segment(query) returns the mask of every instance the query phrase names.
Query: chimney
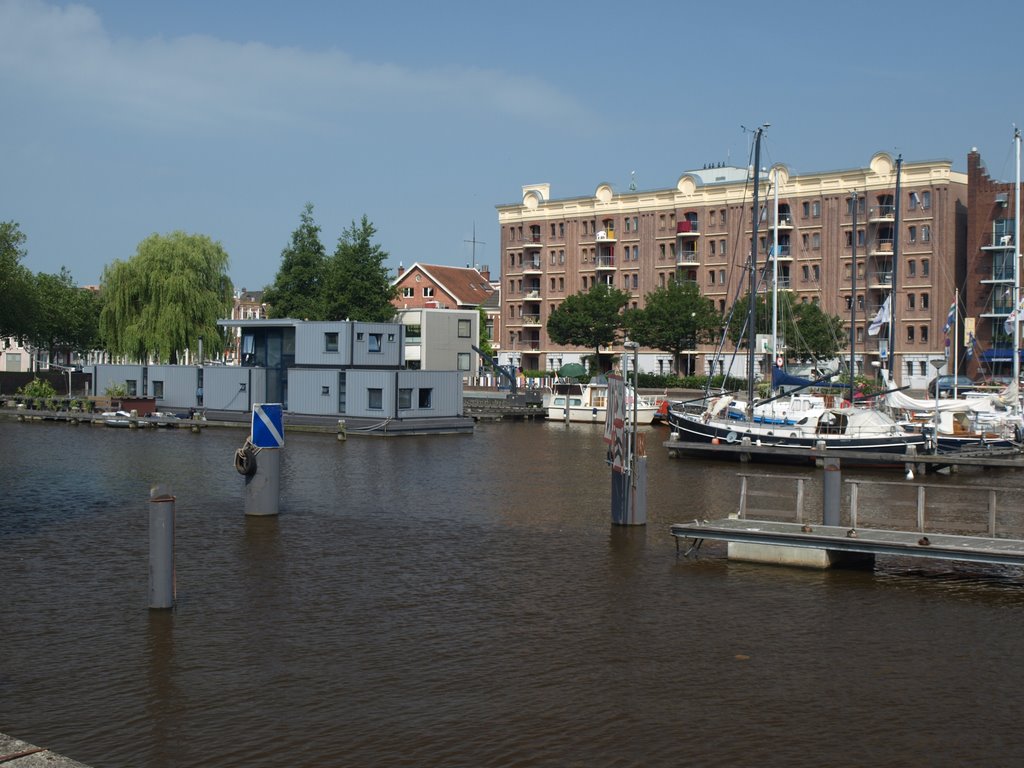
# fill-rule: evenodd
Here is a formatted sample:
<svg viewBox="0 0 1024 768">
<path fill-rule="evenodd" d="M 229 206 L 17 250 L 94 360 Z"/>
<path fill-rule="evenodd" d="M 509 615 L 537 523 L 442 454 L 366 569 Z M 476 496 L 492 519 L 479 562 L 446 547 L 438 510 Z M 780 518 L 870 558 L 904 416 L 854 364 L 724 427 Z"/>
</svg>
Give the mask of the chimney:
<svg viewBox="0 0 1024 768">
<path fill-rule="evenodd" d="M 405 270 L 404 265 L 400 262 L 399 267 L 398 265 L 397 275 L 400 277 L 404 274 Z"/>
<path fill-rule="evenodd" d="M 478 267 L 478 270 L 484 279 L 488 282 L 490 282 L 490 274 L 488 265 L 482 265 Z"/>
</svg>

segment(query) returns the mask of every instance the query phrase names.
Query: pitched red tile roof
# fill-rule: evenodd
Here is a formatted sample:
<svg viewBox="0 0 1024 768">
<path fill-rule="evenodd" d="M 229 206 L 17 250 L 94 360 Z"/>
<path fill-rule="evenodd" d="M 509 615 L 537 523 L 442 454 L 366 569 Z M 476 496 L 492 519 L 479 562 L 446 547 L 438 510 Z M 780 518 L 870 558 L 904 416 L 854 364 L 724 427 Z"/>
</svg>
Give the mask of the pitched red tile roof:
<svg viewBox="0 0 1024 768">
<path fill-rule="evenodd" d="M 424 273 L 455 300 L 459 307 L 471 307 L 483 305 L 495 292 L 488 281 L 477 269 L 415 263 L 395 280 L 396 284 L 418 269 Z"/>
</svg>

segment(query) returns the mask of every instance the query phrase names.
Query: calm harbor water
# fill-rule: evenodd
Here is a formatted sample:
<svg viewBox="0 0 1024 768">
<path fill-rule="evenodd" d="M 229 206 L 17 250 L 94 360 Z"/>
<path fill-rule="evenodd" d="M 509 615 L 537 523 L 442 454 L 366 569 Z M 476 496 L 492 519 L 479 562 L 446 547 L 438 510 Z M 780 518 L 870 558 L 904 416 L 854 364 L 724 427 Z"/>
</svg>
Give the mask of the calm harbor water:
<svg viewBox="0 0 1024 768">
<path fill-rule="evenodd" d="M 601 430 L 587 425 L 483 423 L 472 436 L 335 440 L 330 436 L 290 434 L 284 455 L 282 513 L 276 518 L 246 518 L 242 512 L 242 481 L 231 464 L 242 430 L 139 431 L 0 421 L 0 730 L 101 768 L 184 766 L 367 766 L 1010 765 L 1024 760 L 1020 701 L 1024 683 L 1024 571 L 881 559 L 873 571 L 802 571 L 728 562 L 721 547 L 708 544 L 697 560 L 677 559 L 670 523 L 723 515 L 737 506 L 739 465 L 668 459 L 656 428 L 649 432 L 648 526 L 612 529 Z M 148 490 L 156 482 L 170 483 L 177 496 L 177 608 L 173 611 L 147 610 Z M 947 479 L 946 500 L 962 500 L 965 516 L 983 513 L 983 500 L 966 485 L 1024 486 L 1013 474 L 965 472 Z M 807 505 L 813 509 L 821 488 L 812 480 Z"/>
</svg>

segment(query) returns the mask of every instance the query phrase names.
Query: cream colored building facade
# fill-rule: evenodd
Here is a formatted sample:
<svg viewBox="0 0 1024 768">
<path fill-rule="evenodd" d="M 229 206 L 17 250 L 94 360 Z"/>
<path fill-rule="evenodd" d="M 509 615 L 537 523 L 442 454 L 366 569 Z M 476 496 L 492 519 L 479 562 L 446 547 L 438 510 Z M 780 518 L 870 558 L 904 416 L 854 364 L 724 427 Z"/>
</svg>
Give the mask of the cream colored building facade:
<svg viewBox="0 0 1024 768">
<path fill-rule="evenodd" d="M 797 301 L 818 303 L 825 312 L 842 317 L 849 327 L 852 303 L 856 305 L 856 365 L 861 373 L 890 367 L 898 384 L 919 388 L 936 374 L 929 362 L 944 356 L 943 324 L 965 265 L 967 174 L 952 171 L 951 161 L 903 161 L 897 200 L 897 158 L 880 151 L 862 168 L 795 175 L 783 163 L 761 171 L 757 260 L 759 270 L 765 269 L 778 222 L 778 288 L 793 293 Z M 752 174 L 745 168 L 717 166 L 682 173 L 673 189 L 618 191 L 602 183 L 587 197 L 553 198 L 549 183 L 523 186 L 521 203 L 496 206 L 501 233 L 502 361 L 528 369 L 554 370 L 590 351 L 553 345 L 546 333 L 547 318 L 564 298 L 602 281 L 630 293 L 630 307 L 643 307 L 645 295 L 673 280 L 693 281 L 723 315 L 746 290 L 748 257 L 752 232 Z M 894 339 L 866 334 L 868 327 L 889 294 L 896 268 Z M 670 356 L 657 350 L 643 350 L 640 366 L 643 371 L 669 372 Z M 691 368 L 701 373 L 712 367 L 708 349 L 690 349 Z M 857 261 L 856 292 L 852 286 L 851 263 L 855 244 Z"/>
</svg>

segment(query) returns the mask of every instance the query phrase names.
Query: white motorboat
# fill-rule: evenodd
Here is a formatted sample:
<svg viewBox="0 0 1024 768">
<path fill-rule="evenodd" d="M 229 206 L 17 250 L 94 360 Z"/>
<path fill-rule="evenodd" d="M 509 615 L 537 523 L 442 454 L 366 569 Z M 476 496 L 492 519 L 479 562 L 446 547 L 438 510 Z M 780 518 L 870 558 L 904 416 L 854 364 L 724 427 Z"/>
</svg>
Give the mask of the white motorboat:
<svg viewBox="0 0 1024 768">
<path fill-rule="evenodd" d="M 608 395 L 608 381 L 602 375 L 585 384 L 571 379 L 556 379 L 550 392 L 545 393 L 544 402 L 548 420 L 565 421 L 568 409 L 568 421 L 605 424 Z M 655 398 L 636 394 L 632 387 L 626 385 L 626 413 L 627 421 L 631 421 L 634 410 L 634 398 L 637 425 L 652 424 L 660 406 Z"/>
</svg>

